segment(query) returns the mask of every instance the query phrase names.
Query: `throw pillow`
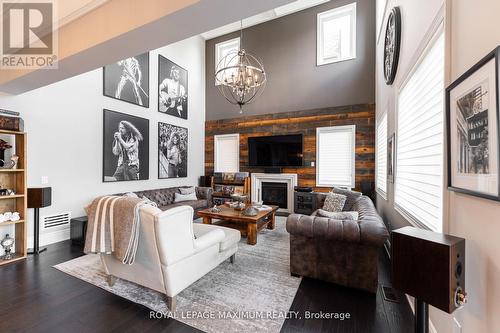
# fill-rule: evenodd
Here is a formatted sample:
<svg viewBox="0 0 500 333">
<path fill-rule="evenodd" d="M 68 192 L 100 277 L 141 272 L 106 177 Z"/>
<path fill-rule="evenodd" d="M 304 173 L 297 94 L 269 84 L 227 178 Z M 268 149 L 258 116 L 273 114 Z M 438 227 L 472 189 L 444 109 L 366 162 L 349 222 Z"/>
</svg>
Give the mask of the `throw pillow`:
<svg viewBox="0 0 500 333">
<path fill-rule="evenodd" d="M 194 193 L 184 195 L 179 193 L 175 193 L 175 197 L 174 202 L 178 202 L 187 201 L 197 200 L 196 194 Z"/>
<path fill-rule="evenodd" d="M 179 190 L 181 194 L 186 195 L 188 194 L 195 193 L 195 187 L 193 186 L 189 187 L 180 187 Z"/>
<path fill-rule="evenodd" d="M 353 207 L 356 202 L 361 198 L 362 194 L 361 192 L 358 192 L 340 188 L 333 188 L 331 192 L 335 193 L 347 196 L 346 197 L 346 201 L 345 204 L 343 208 L 343 211 L 354 211 Z"/>
<path fill-rule="evenodd" d="M 126 193 L 122 196 L 125 196 L 133 198 L 138 198 L 137 194 L 133 192 L 130 192 Z"/>
<path fill-rule="evenodd" d="M 359 215 L 357 211 L 350 211 L 336 212 L 332 212 L 326 211 L 322 209 L 318 209 L 317 211 L 317 215 L 320 216 L 338 220 L 358 220 Z"/>
<path fill-rule="evenodd" d="M 331 212 L 338 212 L 342 211 L 346 201 L 346 196 L 344 195 L 331 192 L 329 192 L 324 202 L 323 209 L 324 210 Z"/>
</svg>

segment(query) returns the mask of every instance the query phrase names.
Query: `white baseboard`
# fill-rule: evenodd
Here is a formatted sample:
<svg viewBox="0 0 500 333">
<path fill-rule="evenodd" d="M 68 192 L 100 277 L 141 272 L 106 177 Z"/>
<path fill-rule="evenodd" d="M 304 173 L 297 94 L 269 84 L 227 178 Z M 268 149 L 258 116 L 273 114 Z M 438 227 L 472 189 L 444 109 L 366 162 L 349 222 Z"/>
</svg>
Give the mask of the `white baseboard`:
<svg viewBox="0 0 500 333">
<path fill-rule="evenodd" d="M 50 232 L 46 231 L 40 233 L 40 246 L 44 246 L 58 242 L 66 240 L 70 238 L 70 230 L 69 225 L 68 227 L 55 230 L 51 230 Z M 28 237 L 28 248 L 32 248 L 33 242 L 33 236 L 29 236 L 31 237 Z"/>
<path fill-rule="evenodd" d="M 415 313 L 414 304 L 414 300 L 412 296 L 406 295 L 406 297 L 410 306 L 410 307 L 412 311 L 414 315 Z M 435 327 L 429 317 L 429 331 L 432 333 L 437 333 L 437 331 Z"/>
</svg>

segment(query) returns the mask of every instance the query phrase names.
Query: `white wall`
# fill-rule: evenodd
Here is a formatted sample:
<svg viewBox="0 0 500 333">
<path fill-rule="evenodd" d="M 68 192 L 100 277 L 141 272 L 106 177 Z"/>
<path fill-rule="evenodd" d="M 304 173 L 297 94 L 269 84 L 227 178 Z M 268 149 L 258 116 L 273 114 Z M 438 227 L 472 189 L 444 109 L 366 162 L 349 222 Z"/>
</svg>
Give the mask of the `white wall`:
<svg viewBox="0 0 500 333">
<path fill-rule="evenodd" d="M 47 214 L 70 212 L 74 217 L 85 215 L 83 207 L 97 195 L 184 185 L 196 185 L 200 176 L 204 174 L 205 74 L 205 41 L 199 37 L 194 37 L 150 52 L 150 109 L 102 96 L 102 68 L 17 96 L 0 96 L 0 108 L 21 112 L 28 135 L 28 186 L 41 186 L 41 176 L 48 176 L 53 195 L 51 206 L 40 210 L 41 217 Z M 103 108 L 150 119 L 150 133 L 149 180 L 109 183 L 102 183 L 102 156 Z M 157 127 L 159 121 L 188 128 L 189 137 L 188 156 L 188 178 L 157 180 Z M 158 66 L 158 53 L 163 55 L 188 70 L 189 114 L 185 120 L 157 112 Z M 41 235 L 41 245 L 69 238 L 69 228 L 58 232 Z M 0 238 L 4 236 L 11 226 L 0 227 Z M 31 222 L 27 233 L 32 234 Z M 30 222 L 33 214 L 30 209 Z"/>
<path fill-rule="evenodd" d="M 472 332 L 500 332 L 500 203 L 471 196 L 450 192 L 448 230 L 452 234 L 466 238 L 466 289 L 469 295 L 469 302 L 465 307 L 457 312 L 455 316 L 461 324 L 465 333 Z M 449 0 L 450 33 L 451 37 L 449 66 L 452 81 L 457 78 L 493 49 L 500 44 L 500 25 L 498 17 L 500 10 L 500 0 Z M 453 332 L 452 316 L 444 316 L 439 322 L 435 321 L 435 325 L 439 326 L 439 332 Z"/>
<path fill-rule="evenodd" d="M 500 217 L 500 203 L 465 195 L 450 192 L 445 189 L 445 196 L 449 198 L 445 203 L 445 228 L 446 232 L 466 239 L 466 290 L 469 295 L 469 302 L 462 308 L 449 315 L 444 312 L 431 307 L 430 314 L 432 322 L 438 333 L 453 333 L 500 332 Z M 446 30 L 449 48 L 446 61 L 446 68 L 449 75 L 447 85 L 458 77 L 500 43 L 498 14 L 500 10 L 500 2 L 496 0 L 446 0 Z M 443 2 L 439 0 L 416 1 L 412 0 L 388 0 L 387 10 L 399 5 L 402 13 L 402 44 L 397 79 L 393 86 L 384 85 L 382 68 L 383 38 L 377 42 L 377 63 L 376 104 L 378 113 L 385 107 L 389 110 L 388 135 L 395 131 L 395 121 L 394 106 L 396 90 L 404 75 L 408 71 L 411 60 L 432 24 Z M 377 209 L 392 228 L 397 228 L 409 223 L 393 209 L 393 184 L 389 184 L 387 200 L 377 195 Z M 454 322 L 454 318 L 462 327 L 461 332 Z"/>
<path fill-rule="evenodd" d="M 387 132 L 389 136 L 395 133 L 396 124 L 395 105 L 397 88 L 400 87 L 407 75 L 411 70 L 415 61 L 415 56 L 426 38 L 426 34 L 431 28 L 435 19 L 438 15 L 443 4 L 443 0 L 388 0 L 387 4 L 381 33 L 377 41 L 376 56 L 376 107 L 377 115 L 385 109 L 387 110 L 388 128 Z M 389 86 L 384 82 L 383 67 L 383 60 L 385 27 L 389 13 L 394 6 L 399 6 L 401 11 L 402 27 L 402 34 L 399 62 L 396 78 L 393 84 Z M 380 214 L 388 224 L 391 230 L 404 226 L 409 225 L 408 221 L 399 214 L 394 208 L 394 183 L 387 182 L 387 198 L 377 195 L 377 208 Z M 382 2 L 379 0 L 377 6 Z"/>
</svg>

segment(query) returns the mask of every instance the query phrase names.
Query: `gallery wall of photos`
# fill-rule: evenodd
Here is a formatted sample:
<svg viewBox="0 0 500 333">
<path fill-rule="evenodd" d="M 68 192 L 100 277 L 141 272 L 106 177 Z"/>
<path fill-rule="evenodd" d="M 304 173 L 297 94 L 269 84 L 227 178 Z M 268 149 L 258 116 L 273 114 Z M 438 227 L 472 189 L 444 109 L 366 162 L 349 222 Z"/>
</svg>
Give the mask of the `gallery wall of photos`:
<svg viewBox="0 0 500 333">
<path fill-rule="evenodd" d="M 188 176 L 188 128 L 168 123 L 168 117 L 176 117 L 184 120 L 188 120 L 188 71 L 162 55 L 158 55 L 158 78 L 157 111 L 165 115 L 165 122 L 159 121 L 157 129 L 158 145 L 157 149 L 158 171 L 158 179 L 183 178 Z M 103 182 L 117 182 L 122 181 L 145 180 L 149 179 L 149 119 L 139 117 L 113 110 L 103 109 Z M 150 52 L 121 60 L 103 67 L 103 92 L 104 96 L 146 108 L 150 108 Z"/>
</svg>

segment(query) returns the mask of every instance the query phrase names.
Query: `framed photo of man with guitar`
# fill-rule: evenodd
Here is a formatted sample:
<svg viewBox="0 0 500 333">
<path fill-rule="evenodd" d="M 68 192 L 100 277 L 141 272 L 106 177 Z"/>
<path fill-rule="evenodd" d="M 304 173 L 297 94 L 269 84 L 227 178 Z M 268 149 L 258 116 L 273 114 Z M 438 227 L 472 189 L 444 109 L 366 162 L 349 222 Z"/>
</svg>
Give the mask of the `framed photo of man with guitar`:
<svg viewBox="0 0 500 333">
<path fill-rule="evenodd" d="M 164 113 L 181 118 L 186 119 L 188 118 L 188 71 L 161 55 L 159 55 L 158 64 L 158 82 L 159 86 L 158 91 L 158 111 Z"/>
</svg>

